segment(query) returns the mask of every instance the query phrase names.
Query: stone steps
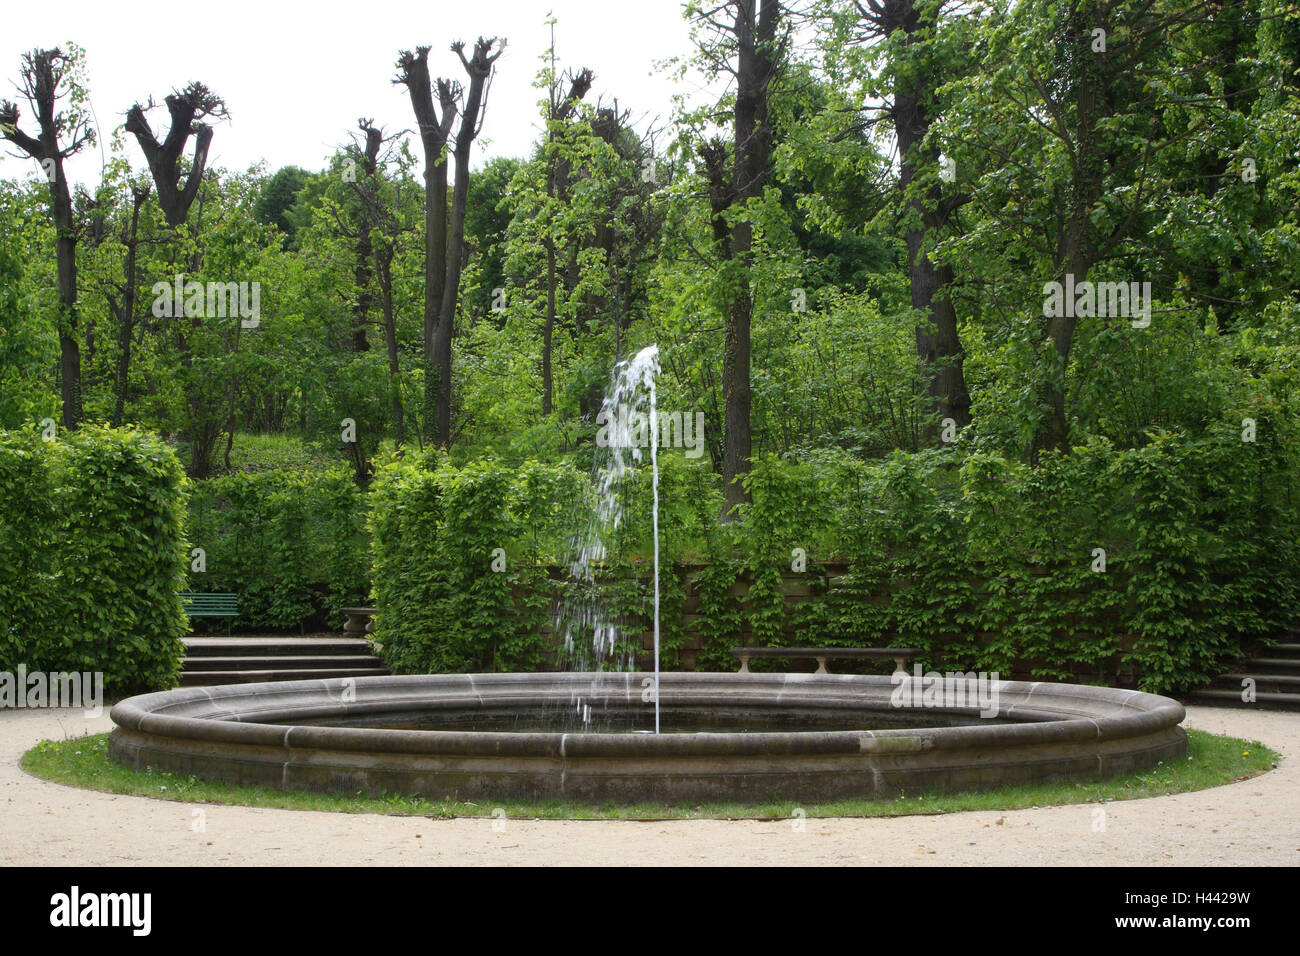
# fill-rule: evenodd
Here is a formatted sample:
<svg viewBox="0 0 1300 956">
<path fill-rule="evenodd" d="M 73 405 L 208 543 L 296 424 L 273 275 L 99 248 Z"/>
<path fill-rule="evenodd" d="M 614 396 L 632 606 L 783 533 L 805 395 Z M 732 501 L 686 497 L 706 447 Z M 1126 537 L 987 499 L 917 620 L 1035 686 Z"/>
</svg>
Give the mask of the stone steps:
<svg viewBox="0 0 1300 956">
<path fill-rule="evenodd" d="M 381 659 L 373 654 L 370 643 L 363 639 L 330 635 L 314 637 L 255 636 L 251 637 L 194 637 L 185 639 L 186 655 L 179 685 L 185 687 L 269 681 L 300 680 L 388 675 L 390 671 Z"/>
<path fill-rule="evenodd" d="M 193 672 L 226 671 L 236 671 L 250 668 L 260 670 L 281 670 L 340 669 L 354 668 L 371 669 L 380 665 L 374 655 L 323 655 L 313 656 L 302 655 L 298 656 L 203 656 L 187 658 L 184 670 Z"/>
<path fill-rule="evenodd" d="M 371 676 L 387 676 L 390 672 L 386 666 L 367 669 L 353 668 L 336 669 L 237 670 L 231 671 L 182 672 L 180 686 L 186 687 L 228 684 L 339 678 Z"/>
<path fill-rule="evenodd" d="M 1239 666 L 1215 679 L 1209 687 L 1198 690 L 1188 695 L 1186 703 L 1223 707 L 1292 711 L 1300 711 L 1300 642 L 1282 642 L 1261 650 L 1260 655 L 1242 662 Z M 1254 680 L 1255 701 L 1242 701 L 1243 681 Z"/>
<path fill-rule="evenodd" d="M 1240 692 L 1243 686 L 1243 679 L 1253 679 L 1257 690 L 1281 693 L 1300 693 L 1300 675 L 1282 674 L 1269 674 L 1243 671 L 1222 675 L 1211 685 L 1210 689 L 1222 689 Z"/>
<path fill-rule="evenodd" d="M 331 635 L 316 637 L 253 636 L 245 637 L 190 637 L 184 639 L 188 658 L 212 656 L 294 656 L 306 654 L 353 655 L 371 653 L 370 643 L 363 639 Z"/>
<path fill-rule="evenodd" d="M 1240 690 L 1203 689 L 1188 696 L 1187 703 L 1211 706 L 1244 709 L 1294 711 L 1300 712 L 1300 693 L 1273 693 L 1257 691 L 1255 703 L 1242 702 Z"/>
</svg>

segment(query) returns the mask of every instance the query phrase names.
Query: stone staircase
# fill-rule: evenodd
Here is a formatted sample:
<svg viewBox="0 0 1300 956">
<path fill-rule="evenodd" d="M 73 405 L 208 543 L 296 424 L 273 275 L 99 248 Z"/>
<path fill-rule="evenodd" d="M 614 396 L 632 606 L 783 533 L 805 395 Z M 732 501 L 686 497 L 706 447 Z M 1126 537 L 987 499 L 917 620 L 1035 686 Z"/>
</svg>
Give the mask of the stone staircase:
<svg viewBox="0 0 1300 956">
<path fill-rule="evenodd" d="M 1257 655 L 1244 661 L 1230 672 L 1220 676 L 1208 687 L 1189 694 L 1185 703 L 1224 707 L 1251 708 L 1270 710 L 1300 711 L 1300 631 L 1290 631 L 1283 641 L 1260 650 Z M 1243 680 L 1254 679 L 1255 702 L 1251 703 L 1242 701 Z"/>
<path fill-rule="evenodd" d="M 390 671 L 380 658 L 376 657 L 365 639 L 332 635 L 304 637 L 239 637 L 201 636 L 185 638 L 186 653 L 180 683 L 184 687 L 237 683 L 388 675 Z"/>
</svg>

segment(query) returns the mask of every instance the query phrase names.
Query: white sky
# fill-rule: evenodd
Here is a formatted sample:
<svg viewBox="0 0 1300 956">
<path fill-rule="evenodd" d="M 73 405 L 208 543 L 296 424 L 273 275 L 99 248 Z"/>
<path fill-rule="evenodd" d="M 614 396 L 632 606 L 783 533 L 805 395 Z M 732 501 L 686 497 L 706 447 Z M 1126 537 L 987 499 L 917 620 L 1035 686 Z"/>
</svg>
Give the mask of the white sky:
<svg viewBox="0 0 1300 956">
<path fill-rule="evenodd" d="M 689 29 L 679 0 L 367 0 L 345 4 L 234 0 L 192 6 L 156 0 L 122 2 L 63 0 L 55 6 L 26 1 L 9 5 L 0 46 L 0 98 L 15 99 L 23 111 L 22 126 L 32 133 L 31 112 L 16 90 L 21 53 L 73 41 L 86 48 L 91 102 L 100 125 L 100 143 L 69 162 L 69 177 L 90 187 L 100 179 L 101 151 L 107 156 L 112 134 L 133 102 L 159 102 L 174 88 L 199 79 L 226 99 L 232 119 L 216 126 L 209 164 L 238 171 L 261 159 L 273 170 L 291 164 L 317 171 L 363 115 L 394 131 L 415 126 L 406 89 L 390 83 L 399 49 L 429 44 L 432 74 L 462 79 L 463 69 L 448 45 L 462 38 L 470 48 L 476 36 L 505 36 L 509 42 L 492 85 L 485 126 L 474 150 L 476 167 L 490 155 L 524 156 L 539 131 L 536 104 L 541 94 L 531 84 L 549 43 L 548 10 L 557 16 L 556 45 L 560 67 L 591 67 L 597 76 L 588 100 L 616 97 L 642 129 L 657 116 L 659 126 L 670 118 L 672 93 L 697 90 L 691 83 L 679 87 L 653 68 L 656 61 L 690 53 Z M 10 158 L 15 147 L 1 142 L 0 178 L 24 177 L 38 173 L 35 161 Z M 163 135 L 169 122 L 162 105 L 148 115 L 156 134 Z M 132 140 L 125 151 L 134 168 L 143 168 L 143 158 Z"/>
</svg>

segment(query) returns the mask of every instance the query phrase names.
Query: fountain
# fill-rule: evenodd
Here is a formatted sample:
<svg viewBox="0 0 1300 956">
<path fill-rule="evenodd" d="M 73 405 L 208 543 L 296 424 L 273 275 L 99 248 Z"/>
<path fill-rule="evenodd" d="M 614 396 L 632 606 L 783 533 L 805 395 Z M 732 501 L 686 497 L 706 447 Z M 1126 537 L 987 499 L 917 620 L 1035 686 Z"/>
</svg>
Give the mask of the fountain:
<svg viewBox="0 0 1300 956">
<path fill-rule="evenodd" d="M 1051 780 L 1094 780 L 1147 768 L 1185 754 L 1184 709 L 1177 701 L 1136 691 L 1043 682 L 994 681 L 990 687 L 960 678 L 944 686 L 952 699 L 937 699 L 921 677 L 831 674 L 659 673 L 659 618 L 657 350 L 653 345 L 619 367 L 602 412 L 614 425 L 609 458 L 596 467 L 598 502 L 588 526 L 575 538 L 571 577 L 588 595 L 559 608 L 555 625 L 582 668 L 570 673 L 454 674 L 344 678 L 187 688 L 132 697 L 113 707 L 110 757 L 120 763 L 256 786 L 353 794 L 404 794 L 478 801 L 561 799 L 626 803 L 794 800 L 804 802 L 989 788 Z M 596 592 L 596 571 L 622 518 L 618 486 L 642 458 L 636 436 L 624 433 L 624 404 L 637 408 L 648 401 L 654 540 L 654 673 L 642 676 Z M 634 732 L 649 701 L 654 702 L 654 733 Z M 571 730 L 554 724 L 557 711 L 582 718 Z"/>
<path fill-rule="evenodd" d="M 654 733 L 661 731 L 658 698 L 660 649 L 659 644 L 658 431 L 656 377 L 659 371 L 657 346 L 651 345 L 615 367 L 613 380 L 595 422 L 601 426 L 593 468 L 596 503 L 572 544 L 569 577 L 578 595 L 560 603 L 552 619 L 556 632 L 563 636 L 564 647 L 579 669 L 596 673 L 589 693 L 570 702 L 584 730 L 593 729 L 590 701 L 601 698 L 600 687 L 606 671 L 633 671 L 634 652 L 624 647 L 620 653 L 619 627 L 602 599 L 596 580 L 599 565 L 610 555 L 610 540 L 623 522 L 622 487 L 642 460 L 641 442 L 648 438 L 652 473 L 652 528 L 654 545 L 653 656 L 653 679 L 647 690 L 654 705 Z M 648 418 L 648 436 L 635 434 Z"/>
</svg>

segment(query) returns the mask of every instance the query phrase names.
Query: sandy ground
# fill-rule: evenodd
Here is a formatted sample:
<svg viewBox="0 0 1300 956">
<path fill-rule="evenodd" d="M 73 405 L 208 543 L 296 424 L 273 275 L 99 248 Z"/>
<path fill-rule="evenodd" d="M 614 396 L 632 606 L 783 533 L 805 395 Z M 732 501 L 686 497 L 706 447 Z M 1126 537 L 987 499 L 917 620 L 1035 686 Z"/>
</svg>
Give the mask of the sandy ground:
<svg viewBox="0 0 1300 956">
<path fill-rule="evenodd" d="M 1103 833 L 1095 829 L 1097 805 L 881 819 L 809 819 L 805 822 L 693 821 L 655 823 L 503 820 L 441 820 L 189 804 L 73 789 L 30 777 L 17 766 L 21 754 L 40 740 L 111 730 L 107 714 L 90 721 L 74 710 L 0 712 L 0 864 L 117 865 L 396 865 L 676 864 L 767 865 L 874 864 L 925 865 L 1300 865 L 1300 715 L 1191 707 L 1185 726 L 1262 741 L 1284 756 L 1277 769 L 1251 780 L 1200 792 L 1106 804 Z M 196 833 L 197 810 L 202 810 L 204 829 Z"/>
</svg>

